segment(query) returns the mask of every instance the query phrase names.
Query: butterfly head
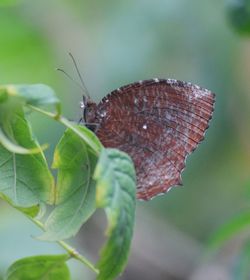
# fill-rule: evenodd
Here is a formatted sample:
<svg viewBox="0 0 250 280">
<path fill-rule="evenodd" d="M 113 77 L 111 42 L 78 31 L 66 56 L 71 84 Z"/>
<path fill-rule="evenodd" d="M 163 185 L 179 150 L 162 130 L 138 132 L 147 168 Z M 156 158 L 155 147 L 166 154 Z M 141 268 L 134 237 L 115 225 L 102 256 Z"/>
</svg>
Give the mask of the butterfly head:
<svg viewBox="0 0 250 280">
<path fill-rule="evenodd" d="M 89 97 L 83 96 L 82 98 L 82 102 L 80 104 L 80 108 L 81 106 L 83 116 L 82 118 L 84 122 L 84 123 L 89 124 L 93 123 L 95 121 L 96 105 L 97 107 L 96 103 L 92 101 Z"/>
</svg>

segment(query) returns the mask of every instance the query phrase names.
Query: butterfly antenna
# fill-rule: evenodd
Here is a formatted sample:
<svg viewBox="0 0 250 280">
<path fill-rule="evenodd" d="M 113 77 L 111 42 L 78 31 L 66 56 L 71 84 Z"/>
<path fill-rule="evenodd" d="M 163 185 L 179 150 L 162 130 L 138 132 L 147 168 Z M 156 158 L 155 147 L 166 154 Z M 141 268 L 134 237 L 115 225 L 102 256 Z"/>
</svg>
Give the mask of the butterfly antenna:
<svg viewBox="0 0 250 280">
<path fill-rule="evenodd" d="M 81 84 L 75 80 L 64 70 L 60 68 L 56 68 L 57 71 L 61 72 L 66 76 L 73 82 L 84 92 L 87 90 L 81 85 L 83 84 Z"/>
<path fill-rule="evenodd" d="M 81 85 L 81 87 L 85 90 L 84 91 L 89 99 L 90 97 L 90 95 L 87 89 L 87 87 L 86 87 L 81 74 L 79 70 L 78 66 L 74 57 L 72 54 L 72 53 L 69 52 L 69 56 L 70 56 L 72 60 L 76 70 L 79 78 L 81 82 L 82 87 Z"/>
</svg>

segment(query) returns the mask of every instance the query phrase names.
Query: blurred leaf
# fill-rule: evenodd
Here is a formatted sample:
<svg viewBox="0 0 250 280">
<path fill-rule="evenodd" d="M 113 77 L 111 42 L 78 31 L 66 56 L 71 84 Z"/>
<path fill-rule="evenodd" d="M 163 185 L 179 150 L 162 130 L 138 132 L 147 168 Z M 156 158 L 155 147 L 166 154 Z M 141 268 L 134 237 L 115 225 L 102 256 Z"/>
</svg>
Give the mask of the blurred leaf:
<svg viewBox="0 0 250 280">
<path fill-rule="evenodd" d="M 96 199 L 97 207 L 105 208 L 108 220 L 108 227 L 106 233 L 109 238 L 108 240 L 102 249 L 100 259 L 97 266 L 101 272 L 96 279 L 103 280 L 113 279 L 121 273 L 125 267 L 129 253 L 130 245 L 133 233 L 135 209 L 136 192 L 135 173 L 132 161 L 128 155 L 116 149 L 103 149 L 94 174 L 94 178 L 97 180 L 96 191 Z"/>
<path fill-rule="evenodd" d="M 47 163 L 42 151 L 38 154 L 26 155 L 22 155 L 11 152 L 5 148 L 0 143 L 0 193 L 7 198 L 10 203 L 16 207 L 31 207 L 36 205 L 43 201 L 49 203 L 53 202 L 54 196 L 54 183 L 53 178 L 48 168 Z M 20 108 L 20 109 L 10 113 L 7 113 L 10 115 L 1 124 L 1 117 L 0 120 L 0 124 L 7 133 L 18 145 L 33 149 L 35 148 L 39 149 L 39 145 L 32 137 L 31 131 L 28 121 L 24 118 L 24 114 Z M 1 110 L 1 104 L 0 106 L 0 112 Z"/>
<path fill-rule="evenodd" d="M 249 279 L 250 277 L 250 242 L 249 240 L 243 244 L 242 250 L 237 261 L 236 267 L 234 267 L 233 279 L 237 280 L 240 279 Z"/>
<path fill-rule="evenodd" d="M 0 0 L 0 7 L 3 6 L 11 6 L 19 4 L 21 1 L 22 0 Z"/>
<path fill-rule="evenodd" d="M 231 23 L 235 29 L 237 31 L 242 34 L 250 34 L 250 1 L 248 0 L 231 0 L 229 4 L 228 5 L 228 16 Z"/>
<path fill-rule="evenodd" d="M 0 103 L 5 102 L 8 98 L 8 93 L 5 91 L 1 91 L 0 89 Z"/>
<path fill-rule="evenodd" d="M 218 250 L 220 247 L 224 245 L 226 241 L 227 241 L 234 236 L 244 229 L 249 227 L 250 223 L 250 213 L 248 212 L 242 214 L 236 218 L 231 220 L 231 221 L 220 228 L 211 238 L 208 244 L 208 245 L 209 250 Z"/>
<path fill-rule="evenodd" d="M 6 93 L 10 96 L 14 96 L 21 97 L 25 102 L 27 104 L 35 106 L 41 106 L 50 104 L 55 105 L 56 110 L 59 115 L 60 113 L 60 102 L 58 98 L 56 96 L 54 92 L 49 86 L 42 84 L 35 84 L 33 85 L 10 85 L 2 86 L 0 87 L 0 91 L 1 95 L 5 95 L 3 94 Z"/>
<path fill-rule="evenodd" d="M 56 148 L 54 156 L 53 167 L 58 169 L 58 176 L 56 190 L 56 204 L 60 204 L 53 210 L 45 224 L 46 231 L 39 239 L 52 241 L 65 239 L 71 237 L 77 233 L 84 222 L 92 215 L 96 208 L 95 205 L 95 183 L 92 178 L 92 175 L 97 161 L 97 157 L 93 152 L 78 135 L 75 134 L 72 130 L 67 129 Z M 79 131 L 85 134 L 85 128 L 78 126 Z"/>
<path fill-rule="evenodd" d="M 68 260 L 69 256 L 67 255 L 55 255 L 53 256 L 50 255 L 46 256 L 37 256 L 24 258 L 17 261 L 8 268 L 6 275 L 4 279 L 7 280 L 45 280 L 43 279 L 50 280 L 70 280 L 70 275 L 69 270 L 65 262 Z"/>
</svg>

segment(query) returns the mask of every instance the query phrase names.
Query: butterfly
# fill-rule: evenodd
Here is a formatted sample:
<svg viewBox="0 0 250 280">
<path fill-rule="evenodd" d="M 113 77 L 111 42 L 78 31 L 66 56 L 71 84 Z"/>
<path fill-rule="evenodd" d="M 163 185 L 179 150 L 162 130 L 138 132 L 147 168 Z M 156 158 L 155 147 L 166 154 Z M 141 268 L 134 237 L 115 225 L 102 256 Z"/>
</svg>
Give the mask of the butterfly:
<svg viewBox="0 0 250 280">
<path fill-rule="evenodd" d="M 137 82 L 124 86 L 113 91 L 106 96 L 97 104 L 88 97 L 84 97 L 82 105 L 83 111 L 83 120 L 88 127 L 94 131 L 104 146 L 104 147 L 115 148 L 119 149 L 129 154 L 133 160 L 135 166 L 137 178 L 137 199 L 148 200 L 157 195 L 165 193 L 173 186 L 182 185 L 181 173 L 184 169 L 187 156 L 192 153 L 203 139 L 213 113 L 215 100 L 215 95 L 210 91 L 193 84 L 172 79 L 155 79 Z M 91 124 L 95 124 L 94 129 Z"/>
</svg>

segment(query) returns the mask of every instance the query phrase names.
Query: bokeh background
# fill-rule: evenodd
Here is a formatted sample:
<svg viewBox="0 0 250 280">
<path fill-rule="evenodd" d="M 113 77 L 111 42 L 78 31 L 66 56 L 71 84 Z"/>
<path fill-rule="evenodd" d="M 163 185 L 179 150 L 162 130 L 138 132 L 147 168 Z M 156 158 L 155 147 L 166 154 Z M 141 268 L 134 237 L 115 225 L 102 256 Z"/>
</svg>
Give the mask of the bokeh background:
<svg viewBox="0 0 250 280">
<path fill-rule="evenodd" d="M 209 247 L 209 241 L 218 229 L 249 210 L 250 200 L 250 128 L 249 124 L 250 112 L 250 41 L 247 36 L 241 36 L 231 24 L 228 11 L 228 3 L 222 0 L 119 0 L 70 0 L 29 0 L 0 0 L 0 84 L 19 83 L 44 83 L 53 87 L 63 104 L 63 113 L 70 119 L 79 119 L 81 113 L 79 106 L 82 93 L 78 87 L 54 68 L 61 67 L 68 73 L 77 79 L 76 73 L 67 53 L 72 52 L 77 60 L 89 92 L 94 100 L 98 101 L 111 90 L 134 81 L 156 77 L 163 78 L 172 78 L 193 82 L 209 89 L 216 93 L 216 104 L 214 116 L 204 142 L 199 147 L 187 160 L 187 166 L 183 174 L 184 187 L 173 188 L 167 195 L 158 197 L 149 202 L 137 202 L 136 224 L 129 263 L 121 279 L 126 280 L 142 279 L 149 280 L 171 280 L 242 279 L 235 276 L 240 264 L 240 255 L 243 247 L 250 234 L 247 229 L 228 241 L 215 252 L 211 253 Z M 37 241 L 33 237 L 41 234 L 27 219 L 7 204 L 0 200 L 0 276 L 15 259 L 27 256 L 62 252 L 61 248 L 54 244 Z M 103 213 L 99 210 L 72 242 L 84 254 L 94 261 L 98 259 L 98 250 L 104 240 L 103 233 L 106 221 Z M 50 143 L 50 148 L 47 152 L 47 157 L 51 160 L 53 149 L 64 130 L 61 126 L 34 114 L 33 129 L 42 143 Z M 75 261 L 70 261 L 72 279 L 94 279 L 93 273 Z"/>
</svg>

